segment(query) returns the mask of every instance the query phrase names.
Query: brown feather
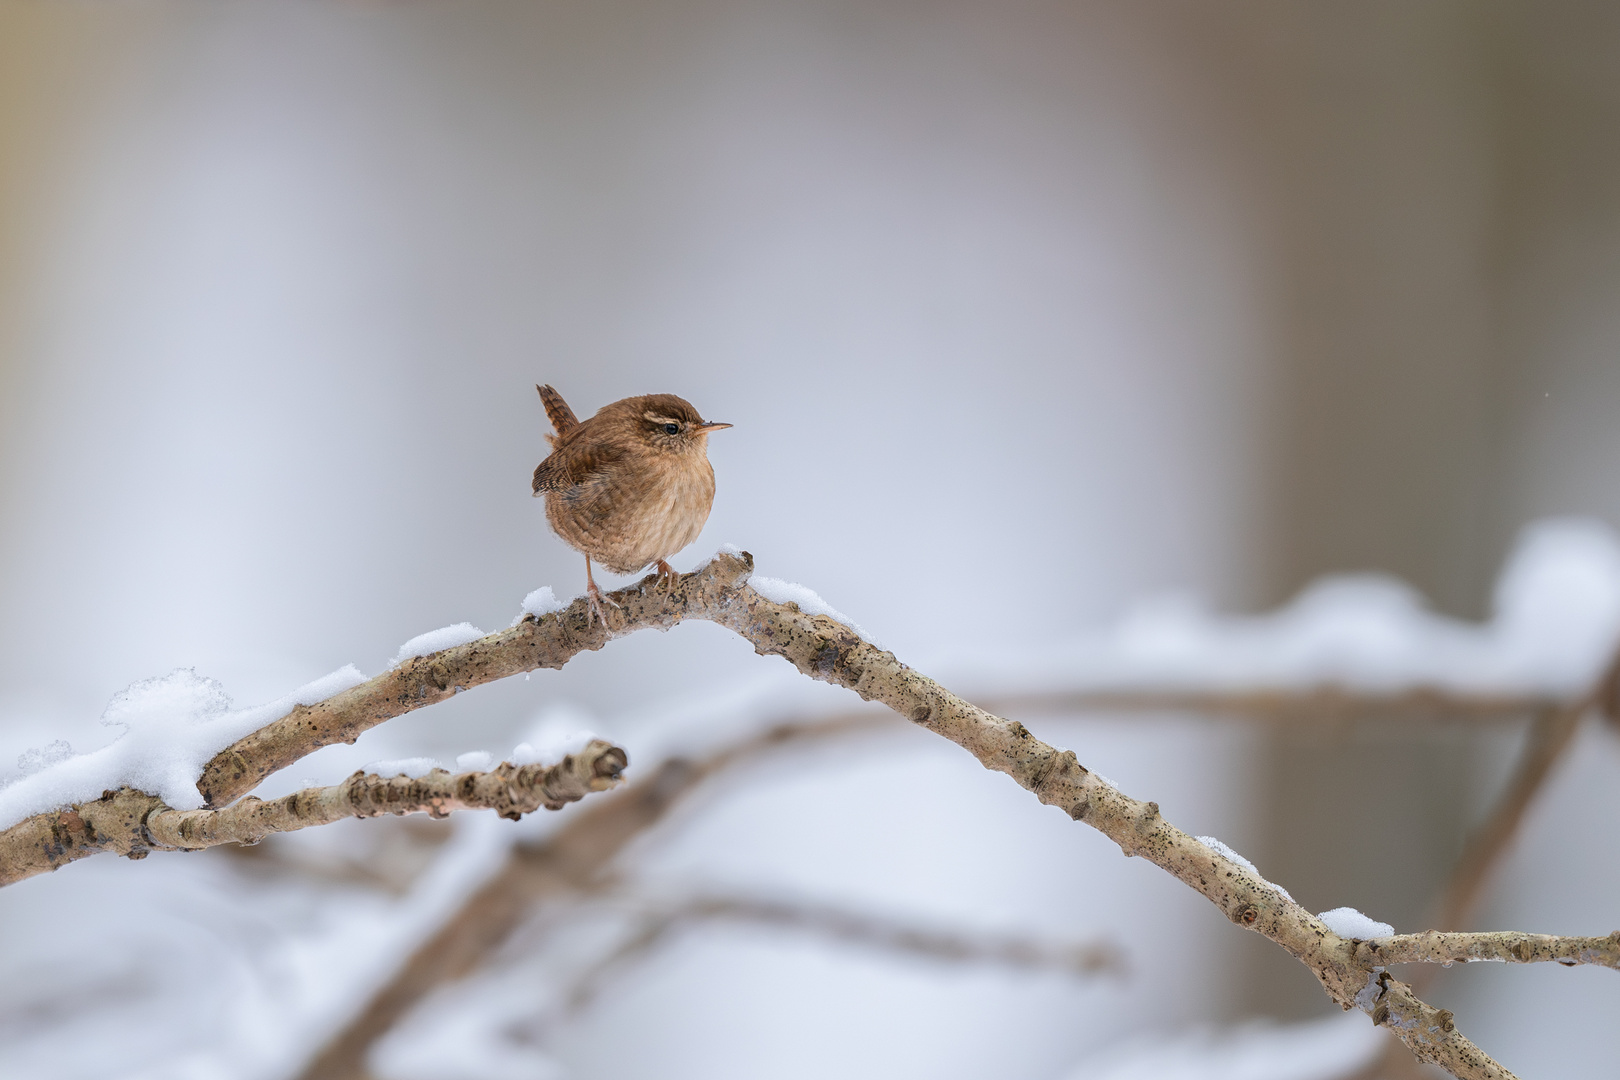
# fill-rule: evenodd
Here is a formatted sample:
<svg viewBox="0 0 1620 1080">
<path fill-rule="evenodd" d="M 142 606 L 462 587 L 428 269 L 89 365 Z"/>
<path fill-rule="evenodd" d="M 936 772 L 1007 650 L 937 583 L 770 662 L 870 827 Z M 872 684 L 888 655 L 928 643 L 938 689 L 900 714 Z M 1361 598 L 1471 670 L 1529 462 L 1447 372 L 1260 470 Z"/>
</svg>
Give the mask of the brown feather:
<svg viewBox="0 0 1620 1080">
<path fill-rule="evenodd" d="M 537 389 L 548 417 L 556 432 L 556 436 L 548 436 L 548 441 L 555 447 L 559 438 L 567 435 L 570 431 L 579 426 L 580 422 L 570 407 L 558 392 L 548 384 L 544 385 L 537 384 Z"/>
</svg>

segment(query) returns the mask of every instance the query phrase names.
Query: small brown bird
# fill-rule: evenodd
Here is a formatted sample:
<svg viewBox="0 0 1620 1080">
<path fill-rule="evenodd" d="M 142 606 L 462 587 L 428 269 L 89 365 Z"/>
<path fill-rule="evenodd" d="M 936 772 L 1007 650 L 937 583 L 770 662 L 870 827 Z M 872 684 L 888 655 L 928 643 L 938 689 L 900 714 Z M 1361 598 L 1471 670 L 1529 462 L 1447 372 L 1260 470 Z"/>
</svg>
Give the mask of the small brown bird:
<svg viewBox="0 0 1620 1080">
<path fill-rule="evenodd" d="M 600 604 L 604 598 L 590 573 L 593 558 L 616 573 L 632 574 L 654 564 L 661 582 L 672 582 L 677 575 L 666 559 L 695 540 L 708 518 L 715 490 L 714 472 L 706 456 L 707 434 L 733 425 L 705 422 L 691 404 L 676 395 L 658 394 L 627 398 L 606 406 L 582 423 L 551 385 L 536 386 L 556 434 L 547 436 L 553 452 L 534 470 L 533 495 L 545 495 L 548 522 L 561 539 L 586 556 L 589 608 L 606 625 Z"/>
</svg>

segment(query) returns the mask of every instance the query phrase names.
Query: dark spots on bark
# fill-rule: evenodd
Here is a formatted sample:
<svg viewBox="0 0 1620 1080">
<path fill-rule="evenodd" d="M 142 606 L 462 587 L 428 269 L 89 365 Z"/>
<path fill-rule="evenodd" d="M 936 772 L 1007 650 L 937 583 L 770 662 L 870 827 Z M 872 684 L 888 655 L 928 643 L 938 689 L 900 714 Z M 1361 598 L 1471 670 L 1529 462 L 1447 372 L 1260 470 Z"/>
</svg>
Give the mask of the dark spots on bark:
<svg viewBox="0 0 1620 1080">
<path fill-rule="evenodd" d="M 839 651 L 836 645 L 832 643 L 826 643 L 816 654 L 812 661 L 812 665 L 818 674 L 824 678 L 830 677 L 833 673 L 839 659 Z"/>
</svg>

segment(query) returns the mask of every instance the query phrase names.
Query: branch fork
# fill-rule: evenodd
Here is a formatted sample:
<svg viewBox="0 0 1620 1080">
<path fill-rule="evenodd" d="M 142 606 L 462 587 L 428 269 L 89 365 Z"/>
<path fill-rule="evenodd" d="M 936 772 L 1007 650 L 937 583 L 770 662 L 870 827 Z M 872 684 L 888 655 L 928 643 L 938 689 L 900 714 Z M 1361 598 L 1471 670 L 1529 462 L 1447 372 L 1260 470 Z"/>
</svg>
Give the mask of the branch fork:
<svg viewBox="0 0 1620 1080">
<path fill-rule="evenodd" d="M 265 777 L 325 744 L 352 741 L 371 726 L 488 681 L 545 667 L 559 668 L 580 651 L 600 649 L 612 638 L 645 628 L 667 629 L 686 619 L 712 620 L 746 638 L 760 655 L 780 656 L 811 678 L 842 686 L 965 748 L 988 769 L 1005 773 L 1041 800 L 1107 835 L 1124 853 L 1148 859 L 1206 897 L 1236 923 L 1274 941 L 1312 970 L 1331 998 L 1346 1009 L 1359 1008 L 1400 1037 L 1413 1055 L 1468 1080 L 1509 1080 L 1513 1076 L 1460 1033 L 1450 1011 L 1433 1009 L 1384 969 L 1391 963 L 1486 959 L 1614 964 L 1616 937 L 1571 939 L 1519 934 L 1479 935 L 1420 934 L 1366 941 L 1342 938 L 1276 886 L 1166 821 L 1157 804 L 1129 797 L 1083 766 L 1073 752 L 1047 745 L 1016 720 L 999 717 L 963 700 L 826 615 L 807 615 L 795 603 L 774 603 L 747 585 L 754 563 L 749 553 L 728 551 L 659 588 L 656 575 L 612 594 L 613 603 L 598 622 L 583 596 L 558 613 L 526 617 L 510 629 L 409 662 L 318 704 L 298 707 L 210 760 L 198 784 L 210 807 L 225 805 L 253 788 Z M 412 808 L 434 813 L 476 804 L 517 811 L 511 785 L 524 771 L 492 774 L 445 775 L 412 782 L 364 776 L 269 803 L 248 800 L 224 810 L 174 811 L 137 792 L 111 793 L 99 802 L 33 818 L 0 835 L 0 882 L 35 873 L 100 849 L 138 857 L 152 847 L 251 841 L 280 827 Z M 605 745 L 587 770 L 532 795 L 539 806 L 611 785 L 624 765 L 623 752 Z"/>
</svg>

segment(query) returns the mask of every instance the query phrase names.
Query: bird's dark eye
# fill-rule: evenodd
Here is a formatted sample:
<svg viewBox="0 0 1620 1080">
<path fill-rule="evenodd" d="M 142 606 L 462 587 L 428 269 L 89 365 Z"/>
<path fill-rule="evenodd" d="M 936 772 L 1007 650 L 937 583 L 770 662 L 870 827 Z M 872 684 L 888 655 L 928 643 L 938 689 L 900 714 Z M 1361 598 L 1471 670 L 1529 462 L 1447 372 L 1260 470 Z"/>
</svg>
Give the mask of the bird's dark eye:
<svg viewBox="0 0 1620 1080">
<path fill-rule="evenodd" d="M 678 425 L 674 423 L 667 423 L 662 427 L 665 433 L 672 436 L 678 434 L 680 429 Z"/>
</svg>

